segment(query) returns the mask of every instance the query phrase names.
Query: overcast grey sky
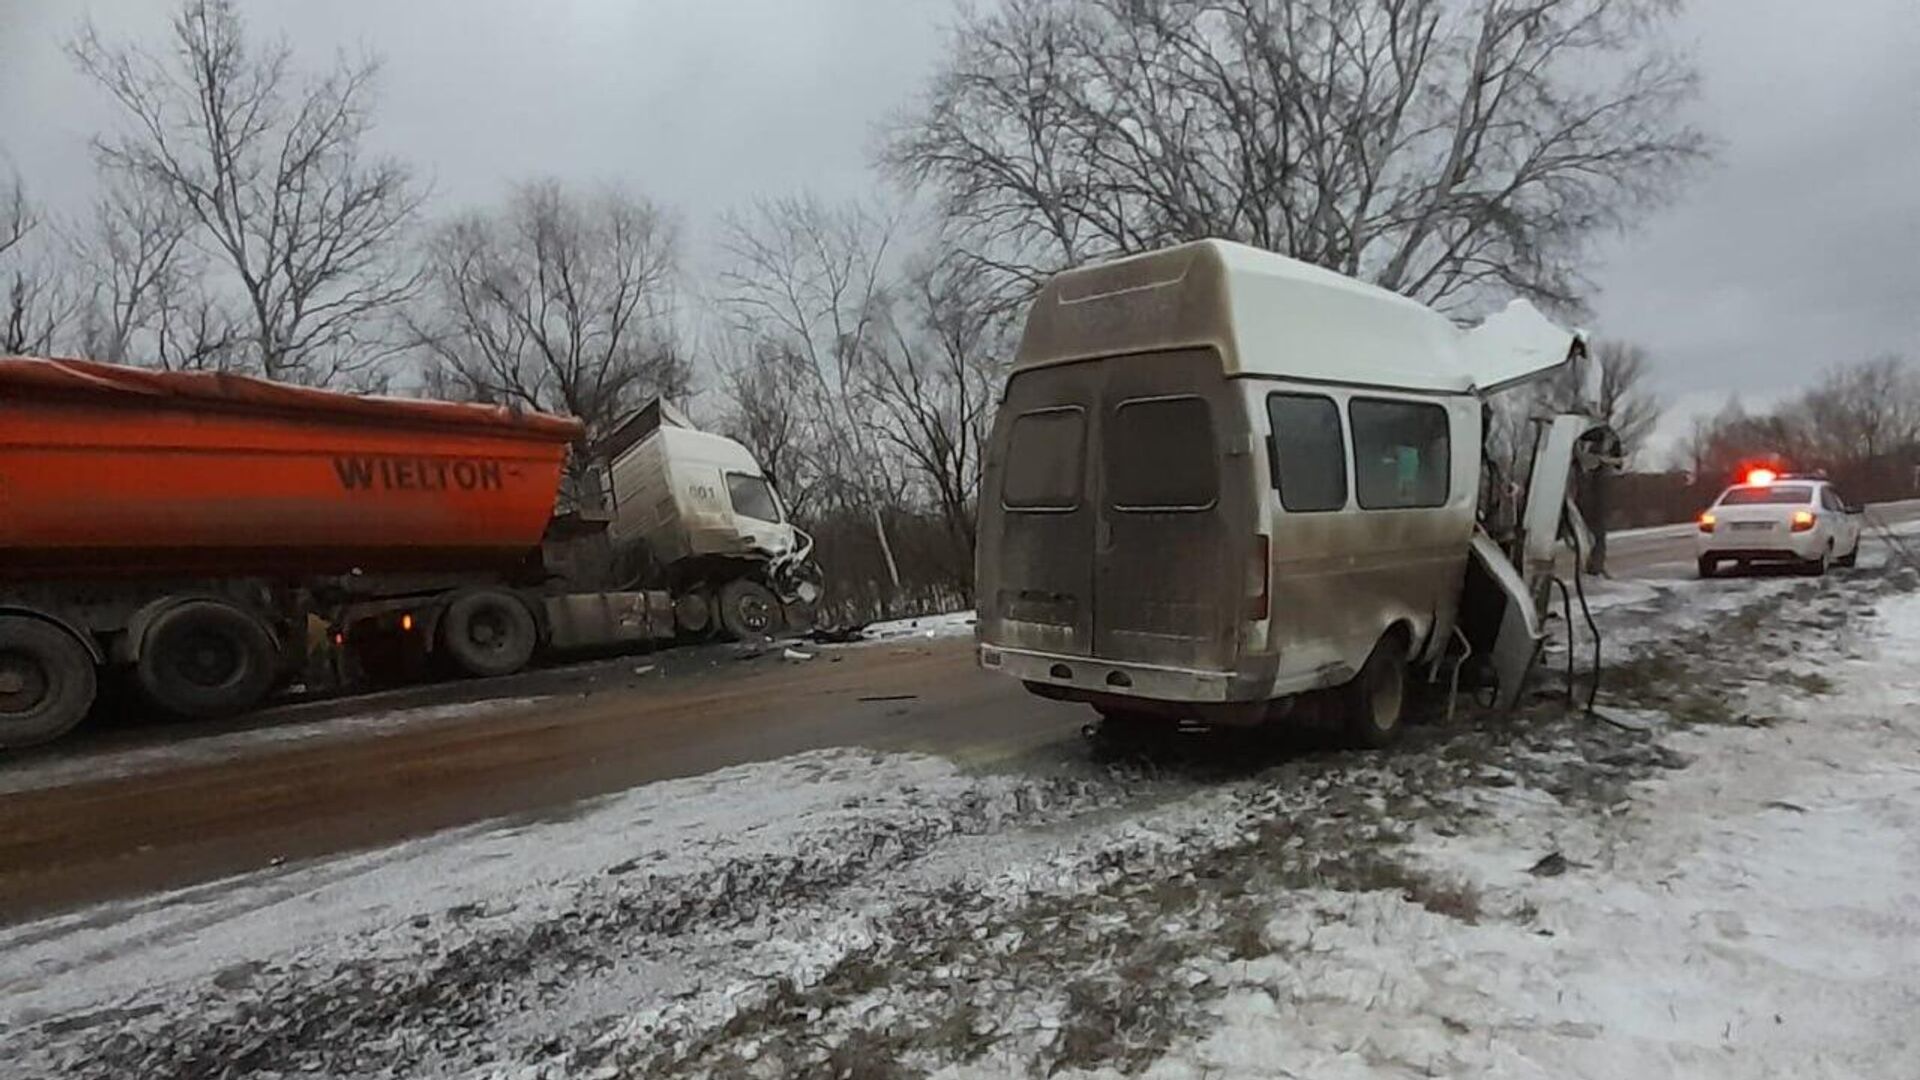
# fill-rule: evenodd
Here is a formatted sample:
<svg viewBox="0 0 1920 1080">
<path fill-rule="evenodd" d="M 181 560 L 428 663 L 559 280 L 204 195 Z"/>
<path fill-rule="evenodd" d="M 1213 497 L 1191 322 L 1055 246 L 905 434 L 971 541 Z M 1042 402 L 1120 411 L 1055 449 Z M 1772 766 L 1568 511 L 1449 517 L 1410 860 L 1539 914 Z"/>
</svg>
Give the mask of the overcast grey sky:
<svg viewBox="0 0 1920 1080">
<path fill-rule="evenodd" d="M 578 181 L 618 180 L 680 211 L 695 234 L 726 206 L 804 186 L 832 195 L 868 191 L 875 124 L 912 97 L 936 60 L 952 0 L 332 0 L 250 0 L 242 5 L 257 30 L 285 34 L 302 56 L 324 64 L 336 49 L 372 48 L 387 59 L 379 141 L 433 178 L 440 209 L 488 201 L 513 181 L 543 174 Z M 1641 341 L 1654 351 L 1661 387 L 1675 403 L 1664 429 L 1670 438 L 1693 410 L 1716 407 L 1729 389 L 1758 404 L 1800 387 L 1828 365 L 1895 349 L 1920 361 L 1920 0 L 1693 0 L 1675 30 L 1696 49 L 1705 83 L 1699 119 L 1725 143 L 1720 163 L 1698 178 L 1682 201 L 1598 252 L 1595 331 Z M 158 34 L 172 5 L 161 0 L 0 0 L 0 152 L 10 157 L 37 196 L 71 210 L 84 204 L 92 177 L 85 139 L 112 115 L 70 68 L 59 44 L 87 12 L 111 33 Z"/>
</svg>

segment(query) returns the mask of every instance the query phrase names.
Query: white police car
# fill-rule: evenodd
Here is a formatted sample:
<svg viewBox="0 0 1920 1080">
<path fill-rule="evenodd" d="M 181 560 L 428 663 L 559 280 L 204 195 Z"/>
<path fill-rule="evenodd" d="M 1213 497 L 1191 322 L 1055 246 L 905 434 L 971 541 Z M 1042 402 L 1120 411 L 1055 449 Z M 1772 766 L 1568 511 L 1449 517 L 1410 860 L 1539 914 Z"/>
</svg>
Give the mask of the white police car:
<svg viewBox="0 0 1920 1080">
<path fill-rule="evenodd" d="M 1829 566 L 1853 566 L 1858 556 L 1862 522 L 1862 509 L 1846 501 L 1825 478 L 1789 474 L 1779 475 L 1763 468 L 1748 472 L 1745 482 L 1728 488 L 1699 518 L 1696 542 L 1699 576 L 1712 578 L 1722 563 L 1733 562 L 1742 570 L 1759 563 L 1791 563 L 1812 574 L 1824 574 Z"/>
</svg>

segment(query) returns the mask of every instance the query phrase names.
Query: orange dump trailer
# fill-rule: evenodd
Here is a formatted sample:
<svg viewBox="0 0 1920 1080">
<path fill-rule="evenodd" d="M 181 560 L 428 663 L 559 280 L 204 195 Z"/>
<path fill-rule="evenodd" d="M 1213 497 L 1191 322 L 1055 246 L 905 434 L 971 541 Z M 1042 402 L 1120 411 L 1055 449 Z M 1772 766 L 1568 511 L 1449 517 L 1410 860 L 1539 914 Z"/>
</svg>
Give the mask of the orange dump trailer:
<svg viewBox="0 0 1920 1080">
<path fill-rule="evenodd" d="M 225 576 L 466 569 L 514 563 L 538 547 L 551 516 L 568 446 L 582 434 L 578 420 L 493 406 L 343 394 L 218 373 L 150 371 L 75 360 L 0 359 L 0 577 L 17 579 L 76 573 L 116 577 L 215 572 Z"/>
<path fill-rule="evenodd" d="M 150 371 L 74 360 L 0 358 L 0 750 L 46 741 L 69 730 L 90 710 L 101 670 L 123 668 L 148 702 L 169 713 L 200 716 L 244 711 L 284 684 L 327 676 L 346 685 L 346 670 L 366 659 L 433 659 L 470 674 L 505 674 L 524 666 L 537 649 L 656 640 L 674 634 L 671 597 L 618 580 L 603 526 L 587 515 L 554 515 L 567 454 L 583 429 L 574 419 L 496 407 L 337 393 L 224 374 Z"/>
</svg>

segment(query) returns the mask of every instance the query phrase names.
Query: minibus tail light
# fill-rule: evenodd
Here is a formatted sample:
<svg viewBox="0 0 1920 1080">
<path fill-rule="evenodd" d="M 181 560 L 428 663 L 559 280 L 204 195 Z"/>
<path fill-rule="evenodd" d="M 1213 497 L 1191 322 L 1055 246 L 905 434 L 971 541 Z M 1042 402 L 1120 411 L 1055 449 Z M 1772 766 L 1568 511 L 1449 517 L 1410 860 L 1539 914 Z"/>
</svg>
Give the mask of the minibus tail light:
<svg viewBox="0 0 1920 1080">
<path fill-rule="evenodd" d="M 1247 569 L 1247 588 L 1248 606 L 1246 614 L 1249 621 L 1260 621 L 1269 618 L 1271 573 L 1270 538 L 1262 534 L 1256 534 Z"/>
</svg>

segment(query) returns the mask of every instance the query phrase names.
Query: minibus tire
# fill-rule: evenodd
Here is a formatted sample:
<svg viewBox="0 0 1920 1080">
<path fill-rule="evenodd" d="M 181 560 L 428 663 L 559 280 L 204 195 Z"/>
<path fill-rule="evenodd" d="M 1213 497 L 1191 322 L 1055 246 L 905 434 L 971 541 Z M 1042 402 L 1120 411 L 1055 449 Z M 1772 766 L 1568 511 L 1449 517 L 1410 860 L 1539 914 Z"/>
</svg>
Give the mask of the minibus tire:
<svg viewBox="0 0 1920 1080">
<path fill-rule="evenodd" d="M 1407 662 L 1405 646 L 1397 633 L 1390 633 L 1381 639 L 1356 676 L 1346 687 L 1344 706 L 1345 720 L 1349 741 L 1357 746 L 1376 749 L 1391 745 L 1400 736 L 1407 693 Z"/>
</svg>

